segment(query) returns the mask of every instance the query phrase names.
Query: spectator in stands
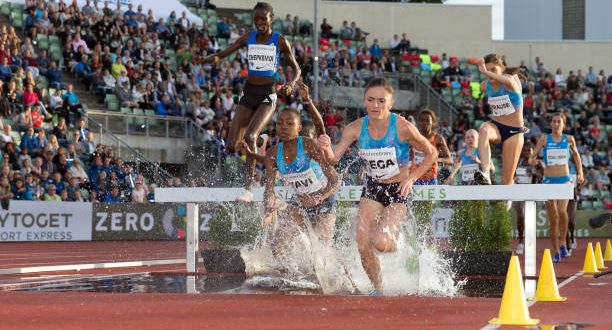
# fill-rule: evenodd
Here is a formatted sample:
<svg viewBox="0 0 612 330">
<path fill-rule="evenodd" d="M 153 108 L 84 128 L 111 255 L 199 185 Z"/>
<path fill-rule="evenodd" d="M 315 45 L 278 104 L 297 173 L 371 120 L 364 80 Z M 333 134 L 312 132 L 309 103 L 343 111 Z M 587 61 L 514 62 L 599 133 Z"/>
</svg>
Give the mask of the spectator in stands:
<svg viewBox="0 0 612 330">
<path fill-rule="evenodd" d="M 0 204 L 4 210 L 8 210 L 9 204 L 9 200 L 13 198 L 13 194 L 10 185 L 9 180 L 7 176 L 3 175 L 0 179 Z"/>
<path fill-rule="evenodd" d="M 50 201 L 61 202 L 62 200 L 60 196 L 56 194 L 56 189 L 55 185 L 51 184 L 50 184 L 46 186 L 46 192 L 44 195 L 43 200 L 46 201 Z"/>
<path fill-rule="evenodd" d="M 73 91 L 73 84 L 68 84 L 66 93 L 62 94 L 63 104 L 63 114 L 66 119 L 66 123 L 71 123 L 71 114 L 75 114 L 75 117 L 78 118 L 80 117 L 80 110 L 82 107 L 79 101 L 78 97 Z"/>
<path fill-rule="evenodd" d="M 173 102 L 168 95 L 164 95 L 161 100 L 157 103 L 156 108 L 156 114 L 164 116 L 181 116 L 181 111 L 180 105 L 177 100 Z"/>
<path fill-rule="evenodd" d="M 374 58 L 379 59 L 382 57 L 382 51 L 380 46 L 378 43 L 378 39 L 374 39 L 373 43 L 372 44 L 369 49 L 370 54 L 374 57 Z"/>
<path fill-rule="evenodd" d="M 322 22 L 320 26 L 320 33 L 322 38 L 335 38 L 338 36 L 334 34 L 333 33 L 333 27 L 327 22 L 327 18 L 323 18 Z"/>
<path fill-rule="evenodd" d="M 105 194 L 104 199 L 103 201 L 107 203 L 123 203 L 124 201 L 122 197 L 120 196 L 120 192 L 119 187 L 115 185 L 115 186 L 110 187 L 110 191 L 109 191 Z"/>
<path fill-rule="evenodd" d="M 131 201 L 133 202 L 140 203 L 144 203 L 146 200 L 147 195 L 142 181 L 138 180 L 135 183 L 135 188 L 132 190 L 131 195 Z"/>
<path fill-rule="evenodd" d="M 344 40 L 353 40 L 355 36 L 355 31 L 349 26 L 347 21 L 345 19 L 342 24 L 342 26 L 340 30 L 340 38 Z"/>
<path fill-rule="evenodd" d="M 38 148 L 38 144 L 37 143 L 36 138 L 34 135 L 34 128 L 30 126 L 27 130 L 25 134 L 22 136 L 20 144 L 20 148 L 28 150 L 28 154 L 33 154 L 34 150 Z"/>
<path fill-rule="evenodd" d="M 9 63 L 9 58 L 7 57 L 3 57 L 1 61 L 2 61 L 0 65 L 0 79 L 5 82 L 8 82 L 12 75 L 12 71 L 11 67 Z"/>
<path fill-rule="evenodd" d="M 129 82 L 130 81 L 126 80 L 122 82 L 120 87 L 118 86 L 116 87 L 115 92 L 120 103 L 121 107 L 138 108 L 138 103 L 134 100 L 132 92 L 130 90 L 129 86 Z"/>
<path fill-rule="evenodd" d="M 452 60 L 451 59 L 449 67 L 443 70 L 443 74 L 444 78 L 448 80 L 454 77 L 462 76 L 464 74 L 461 68 L 460 68 L 458 60 L 456 58 Z"/>
</svg>

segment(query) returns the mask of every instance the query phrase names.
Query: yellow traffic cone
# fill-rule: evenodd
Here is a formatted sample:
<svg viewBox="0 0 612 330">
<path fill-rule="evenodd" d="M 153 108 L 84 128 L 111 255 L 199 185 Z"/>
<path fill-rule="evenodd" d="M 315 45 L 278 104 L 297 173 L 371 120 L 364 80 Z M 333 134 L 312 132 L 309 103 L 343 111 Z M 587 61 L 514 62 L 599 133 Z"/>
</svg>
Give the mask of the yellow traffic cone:
<svg viewBox="0 0 612 330">
<path fill-rule="evenodd" d="M 539 323 L 539 320 L 530 318 L 529 312 L 525 296 L 520 265 L 517 256 L 512 256 L 510 262 L 506 278 L 505 286 L 499 313 L 498 317 L 490 320 L 489 324 L 518 325 L 535 325 Z"/>
<path fill-rule="evenodd" d="M 538 301 L 564 301 L 568 298 L 564 297 L 561 297 L 558 290 L 555 272 L 554 269 L 550 252 L 550 249 L 545 249 L 541 265 L 537 286 L 536 294 L 533 300 Z"/>
<path fill-rule="evenodd" d="M 608 239 L 606 245 L 606 247 L 604 255 L 604 261 L 612 261 L 612 244 L 610 240 L 611 239 Z"/>
<path fill-rule="evenodd" d="M 586 275 L 590 275 L 595 274 L 599 272 L 597 268 L 596 263 L 595 257 L 592 245 L 593 244 L 589 242 L 588 244 L 584 262 L 582 272 Z"/>
<path fill-rule="evenodd" d="M 604 261 L 602 253 L 601 246 L 600 242 L 597 242 L 596 245 L 595 251 L 595 255 L 596 263 L 598 270 L 602 269 L 606 269 L 609 268 L 604 265 Z"/>
</svg>

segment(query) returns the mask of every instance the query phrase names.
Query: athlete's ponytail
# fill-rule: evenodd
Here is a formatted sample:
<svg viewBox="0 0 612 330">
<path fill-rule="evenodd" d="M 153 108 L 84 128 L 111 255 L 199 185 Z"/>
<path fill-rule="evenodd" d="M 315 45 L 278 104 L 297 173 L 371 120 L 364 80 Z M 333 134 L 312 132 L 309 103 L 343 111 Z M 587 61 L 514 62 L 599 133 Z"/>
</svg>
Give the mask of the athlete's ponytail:
<svg viewBox="0 0 612 330">
<path fill-rule="evenodd" d="M 523 71 L 520 67 L 506 67 L 504 60 L 501 56 L 497 54 L 491 53 L 484 57 L 485 64 L 491 63 L 500 67 L 504 68 L 503 72 L 510 75 L 517 75 L 521 81 L 528 81 L 529 78 L 527 73 Z"/>
</svg>

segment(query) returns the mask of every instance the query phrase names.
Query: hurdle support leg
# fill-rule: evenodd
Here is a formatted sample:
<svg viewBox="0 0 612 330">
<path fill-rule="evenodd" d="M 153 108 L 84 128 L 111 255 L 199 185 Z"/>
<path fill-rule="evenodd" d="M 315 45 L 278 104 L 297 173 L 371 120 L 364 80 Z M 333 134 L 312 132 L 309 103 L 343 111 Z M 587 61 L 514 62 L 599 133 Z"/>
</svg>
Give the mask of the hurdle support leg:
<svg viewBox="0 0 612 330">
<path fill-rule="evenodd" d="M 186 264 L 188 273 L 195 273 L 197 270 L 197 253 L 199 250 L 199 230 L 198 226 L 199 222 L 199 214 L 198 205 L 195 203 L 186 203 L 186 214 L 187 218 L 186 227 Z"/>
<path fill-rule="evenodd" d="M 529 201 L 525 201 L 525 206 L 524 210 L 525 214 L 524 235 L 525 244 L 524 245 L 524 272 L 525 276 L 536 276 L 536 202 L 528 200 Z"/>
</svg>

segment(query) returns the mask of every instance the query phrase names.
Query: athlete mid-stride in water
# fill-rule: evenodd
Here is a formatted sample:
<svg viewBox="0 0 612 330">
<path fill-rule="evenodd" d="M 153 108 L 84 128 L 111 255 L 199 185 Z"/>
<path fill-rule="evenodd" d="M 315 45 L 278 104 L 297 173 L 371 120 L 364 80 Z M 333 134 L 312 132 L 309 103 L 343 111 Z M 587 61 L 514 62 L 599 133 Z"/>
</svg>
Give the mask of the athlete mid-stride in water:
<svg viewBox="0 0 612 330">
<path fill-rule="evenodd" d="M 479 184 L 491 184 L 490 176 L 491 152 L 490 143 L 502 144 L 502 184 L 513 184 L 514 175 L 524 141 L 525 132 L 523 116 L 523 102 L 521 82 L 519 76 L 523 75 L 518 68 L 506 68 L 501 56 L 494 54 L 490 54 L 479 60 L 478 67 L 479 71 L 486 76 L 487 80 L 482 83 L 481 89 L 486 91 L 489 107 L 491 111 L 491 119 L 480 126 L 478 145 L 479 156 L 482 169 L 474 174 L 475 181 Z"/>
<path fill-rule="evenodd" d="M 299 135 L 302 127 L 299 113 L 292 109 L 286 109 L 280 112 L 276 125 L 280 142 L 267 153 L 265 158 L 266 172 L 266 181 L 264 197 L 265 213 L 263 224 L 265 228 L 272 222 L 274 214 L 278 211 L 275 201 L 274 189 L 278 172 L 282 181 L 293 190 L 294 196 L 288 201 L 286 206 L 284 220 L 290 219 L 302 227 L 305 221 L 309 221 L 321 242 L 325 245 L 331 246 L 335 221 L 335 199 L 333 194 L 339 186 L 338 176 L 335 170 L 328 162 L 314 140 Z M 291 238 L 291 234 L 280 232 L 273 239 L 273 252 L 277 255 L 282 254 L 285 246 Z M 254 151 L 247 148 L 248 154 Z"/>
<path fill-rule="evenodd" d="M 281 88 L 281 92 L 287 95 L 292 94 L 295 85 L 301 74 L 301 70 L 291 50 L 291 46 L 285 38 L 278 33 L 271 30 L 271 23 L 274 17 L 272 5 L 264 2 L 258 2 L 253 9 L 253 21 L 255 29 L 239 38 L 234 44 L 216 54 L 206 57 L 203 61 L 217 64 L 223 59 L 243 47 L 247 47 L 248 71 L 247 80 L 239 100 L 238 110 L 230 129 L 230 137 L 229 148 L 231 152 L 235 151 L 237 143 L 243 139 L 251 149 L 255 151 L 257 138 L 272 116 L 275 110 L 277 97 L 274 85 L 281 51 L 287 63 L 294 71 L 293 79 Z M 251 190 L 254 179 L 256 161 L 254 157 L 247 155 L 246 166 L 246 190 L 245 194 L 237 198 L 237 201 L 248 202 L 252 201 L 252 194 Z"/>
<path fill-rule="evenodd" d="M 396 245 L 402 222 L 407 217 L 409 197 L 414 182 L 429 170 L 437 158 L 438 154 L 435 147 L 422 136 L 414 125 L 403 118 L 390 112 L 394 103 L 392 85 L 384 78 L 373 78 L 365 88 L 364 105 L 367 110 L 367 116 L 350 123 L 343 131 L 341 141 L 332 149 L 329 136 L 324 135 L 319 138 L 319 144 L 330 163 L 337 164 L 339 160 L 353 143 L 357 142 L 360 157 L 365 161 L 367 174 L 359 206 L 359 216 L 356 237 L 363 267 L 374 286 L 376 295 L 383 293 L 383 285 L 380 273 L 380 263 L 374 251 L 391 252 L 396 250 Z M 411 145 L 424 153 L 421 165 L 411 170 L 408 165 Z"/>
<path fill-rule="evenodd" d="M 576 166 L 576 180 L 579 185 L 583 184 L 584 180 L 580 155 L 576 147 L 576 143 L 572 135 L 568 135 L 563 133 L 566 121 L 565 117 L 561 112 L 553 115 L 551 122 L 551 134 L 542 135 L 537 143 L 535 151 L 529 163 L 535 164 L 537 155 L 543 150 L 544 170 L 543 184 L 572 184 L 569 165 L 571 155 Z M 571 256 L 565 243 L 568 229 L 568 220 L 567 207 L 569 200 L 550 200 L 546 202 L 546 208 L 550 223 L 549 232 L 554 252 L 553 262 L 557 263 L 563 258 Z"/>
</svg>

